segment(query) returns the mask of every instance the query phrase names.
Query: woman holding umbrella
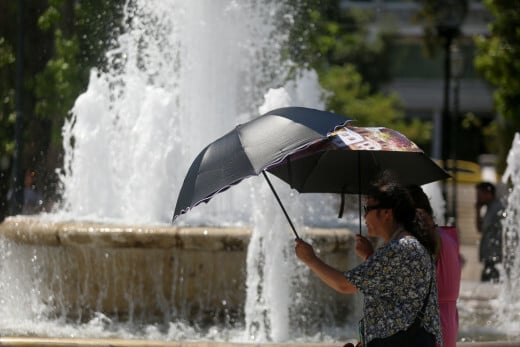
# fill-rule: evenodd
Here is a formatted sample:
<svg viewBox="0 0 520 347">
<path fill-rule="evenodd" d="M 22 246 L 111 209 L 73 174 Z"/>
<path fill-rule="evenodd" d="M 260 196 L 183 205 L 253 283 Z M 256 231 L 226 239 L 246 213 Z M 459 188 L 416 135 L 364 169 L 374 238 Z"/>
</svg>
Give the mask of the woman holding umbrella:
<svg viewBox="0 0 520 347">
<path fill-rule="evenodd" d="M 373 347 L 384 346 L 435 346 L 436 341 L 442 345 L 434 263 L 431 256 L 435 251 L 435 240 L 416 212 L 414 204 L 406 188 L 394 183 L 388 182 L 371 187 L 367 195 L 365 209 L 365 220 L 369 236 L 381 238 L 385 243 L 370 255 L 372 248 L 367 238 L 356 235 L 356 254 L 366 260 L 353 269 L 343 272 L 330 266 L 317 257 L 311 245 L 297 238 L 295 250 L 297 257 L 305 263 L 322 281 L 332 288 L 342 293 L 349 294 L 359 291 L 364 294 L 364 315 L 360 322 L 360 335 L 363 346 Z"/>
</svg>

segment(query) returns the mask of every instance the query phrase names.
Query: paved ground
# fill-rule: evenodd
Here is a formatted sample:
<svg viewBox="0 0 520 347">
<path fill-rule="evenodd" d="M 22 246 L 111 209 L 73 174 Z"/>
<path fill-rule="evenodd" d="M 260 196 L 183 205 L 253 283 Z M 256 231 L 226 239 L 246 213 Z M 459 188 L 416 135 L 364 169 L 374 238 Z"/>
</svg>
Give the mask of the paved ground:
<svg viewBox="0 0 520 347">
<path fill-rule="evenodd" d="M 464 260 L 464 265 L 462 269 L 462 281 L 480 281 L 480 277 L 482 269 L 482 265 L 478 259 L 478 250 L 476 245 L 466 245 L 462 244 L 460 248 L 460 251 Z"/>
<path fill-rule="evenodd" d="M 475 196 L 473 185 L 460 185 L 458 193 L 458 215 L 457 228 L 459 233 L 460 247 L 461 254 L 465 260 L 465 265 L 462 270 L 462 280 L 471 281 L 479 281 L 482 267 L 478 259 L 478 246 L 481 236 L 477 231 L 475 225 L 475 210 L 473 207 Z"/>
<path fill-rule="evenodd" d="M 155 341 L 133 340 L 107 339 L 75 339 L 37 338 L 22 338 L 0 337 L 0 346 L 21 347 L 115 347 L 135 347 L 139 346 L 148 347 L 294 347 L 298 346 L 307 347 L 340 347 L 342 346 L 327 344 L 247 344 L 232 343 L 216 342 L 169 342 Z M 520 342 L 496 341 L 498 342 L 466 343 L 457 343 L 458 347 L 470 346 L 473 347 L 520 347 Z"/>
</svg>

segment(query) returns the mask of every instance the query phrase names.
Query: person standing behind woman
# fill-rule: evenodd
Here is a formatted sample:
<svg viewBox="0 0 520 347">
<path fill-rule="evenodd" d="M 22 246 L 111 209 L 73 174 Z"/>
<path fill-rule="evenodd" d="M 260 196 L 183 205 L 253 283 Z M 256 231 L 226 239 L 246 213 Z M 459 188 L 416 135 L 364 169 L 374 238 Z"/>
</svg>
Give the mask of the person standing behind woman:
<svg viewBox="0 0 520 347">
<path fill-rule="evenodd" d="M 460 290 L 461 272 L 462 266 L 458 238 L 455 230 L 450 230 L 449 227 L 438 227 L 434 221 L 433 211 L 428 197 L 420 186 L 416 185 L 412 185 L 407 187 L 417 209 L 424 214 L 424 220 L 436 239 L 436 249 L 435 253 L 436 269 L 436 274 L 441 323 L 444 347 L 456 347 L 458 328 L 459 323 L 457 306 L 456 305 Z M 454 231 L 453 235 L 450 231 Z"/>
<path fill-rule="evenodd" d="M 372 254 L 368 253 L 373 249 L 368 239 L 360 235 L 356 235 L 356 254 L 366 260 L 354 268 L 345 272 L 333 268 L 317 257 L 311 245 L 298 238 L 296 238 L 295 254 L 326 284 L 339 292 L 347 294 L 359 291 L 364 294 L 363 316 L 359 325 L 362 345 L 366 347 L 393 346 L 415 346 L 426 347 L 435 346 L 436 341 L 442 344 L 435 272 L 432 256 L 435 249 L 435 241 L 429 232 L 420 228 L 423 223 L 417 223 L 416 211 L 407 189 L 394 183 L 384 183 L 372 187 L 367 194 L 365 209 L 365 221 L 369 236 L 381 238 L 385 243 Z"/>
<path fill-rule="evenodd" d="M 476 223 L 477 229 L 481 236 L 479 251 L 479 258 L 484 267 L 481 274 L 481 281 L 484 282 L 490 281 L 498 283 L 500 275 L 496 265 L 502 262 L 503 251 L 502 246 L 502 227 L 501 223 L 504 207 L 500 201 L 496 196 L 495 186 L 489 182 L 481 182 L 476 185 Z M 486 207 L 485 213 L 482 217 L 481 212 L 483 206 Z"/>
</svg>

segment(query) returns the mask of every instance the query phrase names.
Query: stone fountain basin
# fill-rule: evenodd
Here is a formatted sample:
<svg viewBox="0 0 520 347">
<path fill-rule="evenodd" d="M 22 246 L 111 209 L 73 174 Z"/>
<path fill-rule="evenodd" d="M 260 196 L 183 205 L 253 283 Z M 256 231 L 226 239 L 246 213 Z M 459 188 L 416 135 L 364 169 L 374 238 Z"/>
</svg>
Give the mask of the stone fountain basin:
<svg viewBox="0 0 520 347">
<path fill-rule="evenodd" d="M 8 246 L 10 255 L 3 261 L 5 266 L 23 274 L 27 285 L 51 310 L 46 314 L 76 320 L 89 320 L 94 312 L 100 312 L 107 316 L 131 321 L 166 322 L 177 318 L 207 322 L 240 321 L 244 319 L 243 307 L 246 299 L 247 251 L 251 233 L 249 228 L 150 226 L 112 225 L 97 223 L 75 222 L 51 222 L 33 217 L 10 217 L 0 224 L 0 236 Z M 302 237 L 313 242 L 320 254 L 329 264 L 347 269 L 356 261 L 353 249 L 354 234 L 348 229 L 306 229 L 301 231 Z M 309 273 L 309 285 L 317 287 L 313 299 L 317 303 L 328 303 L 340 321 L 345 318 L 352 309 L 352 299 L 328 289 L 314 276 Z"/>
</svg>

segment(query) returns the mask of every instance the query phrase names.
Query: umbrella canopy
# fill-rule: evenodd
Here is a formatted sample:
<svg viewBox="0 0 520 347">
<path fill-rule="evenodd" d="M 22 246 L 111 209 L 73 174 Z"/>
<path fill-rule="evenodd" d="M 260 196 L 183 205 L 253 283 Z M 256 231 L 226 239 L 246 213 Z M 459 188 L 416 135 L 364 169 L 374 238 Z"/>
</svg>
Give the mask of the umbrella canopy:
<svg viewBox="0 0 520 347">
<path fill-rule="evenodd" d="M 174 213 L 173 220 L 193 207 L 203 202 L 207 202 L 216 194 L 224 190 L 250 176 L 257 175 L 268 167 L 282 162 L 290 154 L 320 140 L 326 139 L 328 134 L 338 127 L 344 126 L 349 119 L 343 116 L 324 111 L 301 107 L 287 107 L 271 111 L 246 123 L 239 125 L 227 134 L 211 143 L 197 156 L 191 165 L 185 178 L 179 194 Z"/>
<path fill-rule="evenodd" d="M 288 183 L 294 189 L 303 193 L 329 193 L 362 194 L 366 192 L 370 185 L 382 171 L 390 171 L 402 185 L 414 184 L 421 185 L 451 177 L 432 160 L 424 154 L 419 147 L 399 132 L 391 129 L 380 127 L 357 127 L 346 125 L 332 133 L 326 138 L 317 141 L 302 149 L 287 156 L 282 162 L 274 163 L 266 170 Z"/>
<path fill-rule="evenodd" d="M 342 216 L 344 205 L 344 194 L 358 194 L 359 202 L 359 212 L 361 216 L 361 194 L 366 193 L 370 186 L 379 176 L 384 171 L 390 172 L 399 183 L 405 185 L 417 184 L 421 185 L 451 177 L 424 153 L 419 147 L 399 132 L 391 129 L 380 127 L 357 127 L 345 125 L 326 137 L 312 142 L 289 155 L 282 162 L 274 163 L 266 170 L 288 183 L 294 189 L 302 193 L 341 193 L 341 201 L 339 217 Z M 361 219 L 360 217 L 359 231 L 361 235 Z"/>
</svg>

